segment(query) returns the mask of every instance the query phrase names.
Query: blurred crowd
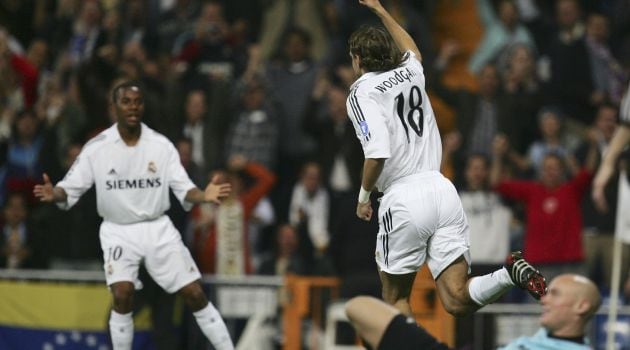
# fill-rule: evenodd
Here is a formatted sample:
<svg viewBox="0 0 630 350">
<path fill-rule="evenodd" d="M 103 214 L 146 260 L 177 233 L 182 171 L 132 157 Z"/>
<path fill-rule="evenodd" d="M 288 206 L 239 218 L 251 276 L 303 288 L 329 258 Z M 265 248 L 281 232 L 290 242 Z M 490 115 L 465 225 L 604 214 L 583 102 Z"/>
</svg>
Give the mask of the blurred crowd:
<svg viewBox="0 0 630 350">
<path fill-rule="evenodd" d="M 221 206 L 201 205 L 186 213 L 173 199 L 169 213 L 203 272 L 230 275 L 291 273 L 342 276 L 342 296 L 379 295 L 380 287 L 373 259 L 377 222 L 362 222 L 354 216 L 363 160 L 362 150 L 346 113 L 346 92 L 355 78 L 345 44 L 352 30 L 377 20 L 354 0 L 28 0 L 0 1 L 0 202 L 3 208 L 0 265 L 7 268 L 100 268 L 101 261 L 94 193 L 89 193 L 69 212 L 33 201 L 32 188 L 46 172 L 55 183 L 62 178 L 82 149 L 84 143 L 114 122 L 109 100 L 112 87 L 125 80 L 139 80 L 145 91 L 145 123 L 172 139 L 191 178 L 201 188 L 219 171 L 232 183 L 233 193 Z M 587 274 L 605 291 L 610 281 L 610 260 L 616 208 L 616 181 L 611 181 L 607 193 L 608 211 L 596 210 L 590 199 L 590 179 L 618 123 L 618 105 L 627 85 L 630 62 L 630 3 L 623 0 L 592 1 L 480 0 L 473 1 L 484 34 L 469 55 L 457 39 L 435 40 L 432 23 L 439 1 L 384 0 L 384 4 L 417 41 L 422 52 L 428 92 L 455 111 L 454 127 L 443 127 L 443 172 L 457 184 L 470 223 L 473 272 L 494 271 L 511 249 L 524 249 L 526 258 L 550 278 L 566 272 Z M 475 81 L 474 89 L 446 83 L 443 77 L 463 56 Z M 626 245 L 622 273 L 625 281 L 630 264 L 630 250 Z M 443 0 L 455 7 L 465 0 Z"/>
</svg>

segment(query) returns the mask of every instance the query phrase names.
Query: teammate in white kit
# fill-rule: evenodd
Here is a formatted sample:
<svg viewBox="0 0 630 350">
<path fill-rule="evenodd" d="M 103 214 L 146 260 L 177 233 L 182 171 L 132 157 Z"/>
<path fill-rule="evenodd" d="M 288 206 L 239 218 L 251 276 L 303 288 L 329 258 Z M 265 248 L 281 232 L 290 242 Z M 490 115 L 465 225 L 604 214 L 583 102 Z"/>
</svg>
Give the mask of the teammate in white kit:
<svg viewBox="0 0 630 350">
<path fill-rule="evenodd" d="M 55 202 L 61 207 L 67 209 L 74 205 L 82 194 L 92 186 L 96 186 L 98 213 L 104 218 L 100 230 L 100 239 L 103 252 L 106 281 L 113 295 L 113 307 L 109 323 L 114 350 L 131 350 L 133 335 L 132 303 L 135 288 L 142 288 L 138 278 L 138 266 L 143 263 L 154 280 L 169 293 L 179 293 L 193 311 L 200 328 L 217 350 L 229 350 L 234 348 L 226 327 L 218 311 L 206 298 L 199 281 L 201 276 L 188 250 L 182 242 L 180 235 L 164 212 L 169 208 L 169 189 L 171 189 L 185 208 L 189 210 L 193 203 L 211 202 L 218 203 L 230 193 L 230 185 L 212 182 L 202 191 L 192 183 L 181 164 L 178 153 L 172 143 L 165 137 L 141 123 L 144 112 L 143 94 L 138 85 L 132 82 L 119 84 L 113 91 L 112 98 L 118 122 L 88 142 L 63 180 L 54 187 L 45 173 L 44 184 L 35 186 L 34 195 L 44 202 Z"/>
<path fill-rule="evenodd" d="M 436 282 L 438 293 L 447 311 L 455 315 L 466 314 L 496 300 L 514 284 L 525 289 L 538 300 L 547 291 L 544 278 L 516 252 L 509 257 L 506 267 L 487 275 L 472 278 L 468 277 L 470 260 L 467 222 L 459 197 L 452 183 L 440 174 L 441 142 L 432 107 L 425 91 L 425 81 L 420 53 L 412 38 L 391 16 L 377 0 L 359 0 L 380 18 L 387 31 L 379 27 L 363 27 L 354 32 L 348 42 L 354 70 L 359 78 L 351 87 L 346 106 L 365 154 L 362 184 L 358 199 L 357 217 L 369 221 L 372 215 L 370 193 L 375 188 L 383 192 L 379 210 L 379 230 L 377 238 L 376 259 L 382 283 L 383 299 L 407 315 L 411 315 L 409 298 L 417 270 L 426 262 Z"/>
</svg>

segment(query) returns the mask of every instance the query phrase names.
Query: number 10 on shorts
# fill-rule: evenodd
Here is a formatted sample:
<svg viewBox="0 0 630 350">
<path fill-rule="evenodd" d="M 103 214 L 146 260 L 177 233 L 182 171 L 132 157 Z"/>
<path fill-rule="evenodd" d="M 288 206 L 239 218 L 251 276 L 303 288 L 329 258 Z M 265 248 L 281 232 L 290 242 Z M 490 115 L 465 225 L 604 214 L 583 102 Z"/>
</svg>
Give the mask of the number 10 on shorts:
<svg viewBox="0 0 630 350">
<path fill-rule="evenodd" d="M 122 247 L 120 246 L 117 246 L 113 247 L 109 247 L 107 253 L 107 257 L 106 262 L 115 261 L 119 260 L 122 254 Z"/>
</svg>

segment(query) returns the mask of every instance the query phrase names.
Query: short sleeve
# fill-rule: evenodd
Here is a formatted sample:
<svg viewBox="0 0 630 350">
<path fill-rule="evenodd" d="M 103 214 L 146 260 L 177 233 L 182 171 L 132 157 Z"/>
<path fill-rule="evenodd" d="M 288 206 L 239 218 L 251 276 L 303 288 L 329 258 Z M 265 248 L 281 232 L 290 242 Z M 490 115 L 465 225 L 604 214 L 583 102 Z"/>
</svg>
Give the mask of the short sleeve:
<svg viewBox="0 0 630 350">
<path fill-rule="evenodd" d="M 84 148 L 75 161 L 62 180 L 55 185 L 61 188 L 66 192 L 67 198 L 65 202 L 58 202 L 57 206 L 66 211 L 76 204 L 82 194 L 86 192 L 94 183 L 94 175 L 92 167 L 90 163 L 88 154 Z"/>
<path fill-rule="evenodd" d="M 179 155 L 173 145 L 169 145 L 169 161 L 167 175 L 167 183 L 181 204 L 183 208 L 187 211 L 191 209 L 193 204 L 184 200 L 188 192 L 196 186 L 190 179 L 186 171 L 181 163 Z"/>
<path fill-rule="evenodd" d="M 515 200 L 524 201 L 528 201 L 534 191 L 535 184 L 530 181 L 503 181 L 498 184 L 495 189 L 498 193 L 507 198 Z"/>
<path fill-rule="evenodd" d="M 404 60 L 403 65 L 409 65 L 419 69 L 420 72 L 423 73 L 423 67 L 421 61 L 413 51 L 409 50 L 408 50 L 404 53 L 405 57 L 405 62 Z"/>
<path fill-rule="evenodd" d="M 390 145 L 390 139 L 387 124 L 379 106 L 374 100 L 362 94 L 358 93 L 356 88 L 350 94 L 347 100 L 347 109 L 358 139 L 359 139 L 363 148 L 365 158 L 379 159 L 380 158 L 388 158 L 391 156 Z"/>
</svg>

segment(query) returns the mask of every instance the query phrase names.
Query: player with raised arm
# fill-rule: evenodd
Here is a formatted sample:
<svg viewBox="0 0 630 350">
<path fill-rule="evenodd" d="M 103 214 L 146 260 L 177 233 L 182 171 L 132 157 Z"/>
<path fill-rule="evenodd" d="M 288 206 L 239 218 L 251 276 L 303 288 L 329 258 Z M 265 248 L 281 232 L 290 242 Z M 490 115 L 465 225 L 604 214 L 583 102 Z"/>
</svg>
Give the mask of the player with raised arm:
<svg viewBox="0 0 630 350">
<path fill-rule="evenodd" d="M 231 189 L 229 184 L 219 184 L 216 178 L 202 191 L 192 183 L 181 164 L 176 148 L 167 138 L 151 129 L 141 122 L 144 112 L 143 93 L 137 83 L 125 82 L 115 87 L 112 93 L 112 102 L 115 107 L 117 123 L 90 140 L 84 147 L 63 180 L 53 186 L 45 173 L 44 184 L 35 186 L 33 194 L 43 202 L 53 202 L 65 209 L 71 208 L 92 185 L 96 186 L 98 214 L 104 219 L 100 229 L 100 241 L 103 252 L 106 281 L 113 296 L 113 307 L 109 321 L 113 350 L 131 350 L 133 335 L 132 303 L 135 288 L 142 288 L 138 278 L 138 266 L 143 263 L 154 280 L 168 292 L 180 294 L 191 309 L 202 331 L 217 350 L 230 350 L 234 348 L 226 327 L 218 311 L 207 299 L 199 281 L 201 276 L 188 250 L 184 245 L 179 234 L 165 213 L 169 206 L 169 189 L 171 189 L 185 208 L 189 210 L 193 203 L 211 202 L 217 204 L 228 195 Z"/>
<path fill-rule="evenodd" d="M 365 154 L 362 182 L 356 212 L 359 218 L 370 221 L 372 214 L 370 194 L 375 187 L 384 192 L 379 209 L 379 228 L 376 247 L 376 259 L 382 284 L 383 299 L 406 314 L 411 315 L 409 298 L 417 270 L 426 262 L 436 282 L 438 293 L 446 310 L 453 315 L 467 314 L 498 299 L 504 292 L 515 285 L 527 290 L 536 300 L 546 293 L 546 284 L 542 275 L 522 258 L 519 252 L 512 253 L 505 267 L 491 274 L 468 278 L 470 259 L 468 237 L 468 226 L 461 202 L 452 183 L 440 174 L 441 142 L 434 114 L 425 89 L 425 79 L 419 50 L 411 37 L 391 16 L 377 0 L 359 0 L 380 18 L 385 28 L 364 26 L 353 33 L 349 40 L 349 50 L 354 70 L 359 79 L 351 86 L 346 106 Z"/>
</svg>

